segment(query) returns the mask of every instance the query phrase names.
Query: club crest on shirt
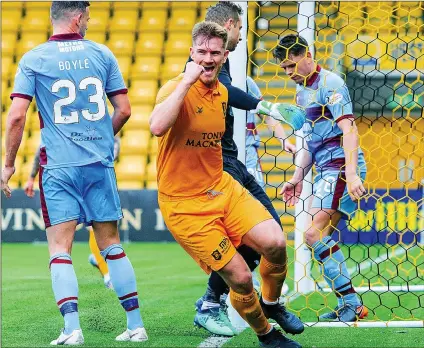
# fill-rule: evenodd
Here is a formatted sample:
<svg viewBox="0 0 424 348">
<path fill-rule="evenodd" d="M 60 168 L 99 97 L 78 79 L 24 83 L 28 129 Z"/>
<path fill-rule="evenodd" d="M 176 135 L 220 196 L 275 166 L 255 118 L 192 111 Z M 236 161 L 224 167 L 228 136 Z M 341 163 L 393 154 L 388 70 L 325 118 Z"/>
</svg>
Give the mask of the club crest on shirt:
<svg viewBox="0 0 424 348">
<path fill-rule="evenodd" d="M 196 114 L 202 114 L 203 112 L 203 106 L 196 106 Z"/>
<path fill-rule="evenodd" d="M 340 93 L 335 93 L 332 95 L 327 97 L 327 104 L 330 105 L 334 105 L 342 101 L 343 97 Z"/>
<path fill-rule="evenodd" d="M 227 107 L 227 102 L 222 102 L 223 117 L 225 118 L 226 117 Z"/>
<path fill-rule="evenodd" d="M 222 255 L 219 251 L 218 249 L 215 249 L 212 253 L 211 255 L 215 258 L 214 259 L 218 261 L 222 259 Z"/>
</svg>

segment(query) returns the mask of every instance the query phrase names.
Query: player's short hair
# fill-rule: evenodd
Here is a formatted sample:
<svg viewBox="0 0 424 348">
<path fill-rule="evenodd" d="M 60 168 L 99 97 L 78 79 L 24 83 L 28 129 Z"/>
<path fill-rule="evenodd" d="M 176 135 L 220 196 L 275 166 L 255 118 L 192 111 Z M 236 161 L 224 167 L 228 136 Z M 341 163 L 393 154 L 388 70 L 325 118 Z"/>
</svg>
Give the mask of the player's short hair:
<svg viewBox="0 0 424 348">
<path fill-rule="evenodd" d="M 228 1 L 219 1 L 216 5 L 208 7 L 205 18 L 205 21 L 209 21 L 217 23 L 222 26 L 224 26 L 226 22 L 230 19 L 237 21 L 239 21 L 241 16 L 243 12 L 242 8 L 238 5 L 232 2 Z"/>
<path fill-rule="evenodd" d="M 193 28 L 192 33 L 193 46 L 197 41 L 197 39 L 201 37 L 205 38 L 205 40 L 209 40 L 213 38 L 218 38 L 222 39 L 224 44 L 224 48 L 226 48 L 228 39 L 228 35 L 227 31 L 223 27 L 216 23 L 204 21 L 196 24 Z"/>
<path fill-rule="evenodd" d="M 85 13 L 87 7 L 91 5 L 89 1 L 53 1 L 51 5 L 50 11 L 50 15 L 53 21 L 57 21 L 66 18 L 70 13 L 75 14 Z"/>
<path fill-rule="evenodd" d="M 283 37 L 279 42 L 278 46 L 274 49 L 273 54 L 275 58 L 282 60 L 287 59 L 290 55 L 297 56 L 303 56 L 307 52 L 308 46 L 308 42 L 300 35 L 291 34 Z"/>
</svg>

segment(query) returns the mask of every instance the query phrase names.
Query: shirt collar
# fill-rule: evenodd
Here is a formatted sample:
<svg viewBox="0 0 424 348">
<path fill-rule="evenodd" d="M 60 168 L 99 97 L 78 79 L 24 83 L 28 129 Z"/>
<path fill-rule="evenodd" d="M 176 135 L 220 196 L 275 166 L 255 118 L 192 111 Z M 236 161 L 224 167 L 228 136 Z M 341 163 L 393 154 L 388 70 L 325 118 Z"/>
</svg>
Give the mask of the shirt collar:
<svg viewBox="0 0 424 348">
<path fill-rule="evenodd" d="M 66 33 L 64 34 L 60 34 L 52 35 L 49 39 L 49 41 L 61 41 L 78 40 L 82 40 L 83 38 L 80 34 L 76 33 Z"/>
<path fill-rule="evenodd" d="M 194 85 L 195 87 L 198 91 L 202 98 L 203 98 L 209 93 L 211 93 L 213 95 L 219 95 L 221 94 L 220 89 L 218 78 L 216 81 L 216 84 L 213 89 L 206 86 L 202 83 L 200 79 L 198 79 L 195 83 Z"/>
<path fill-rule="evenodd" d="M 309 87 L 315 82 L 318 77 L 320 70 L 321 72 L 321 68 L 318 64 L 313 74 L 308 78 L 306 82 L 306 86 Z"/>
</svg>

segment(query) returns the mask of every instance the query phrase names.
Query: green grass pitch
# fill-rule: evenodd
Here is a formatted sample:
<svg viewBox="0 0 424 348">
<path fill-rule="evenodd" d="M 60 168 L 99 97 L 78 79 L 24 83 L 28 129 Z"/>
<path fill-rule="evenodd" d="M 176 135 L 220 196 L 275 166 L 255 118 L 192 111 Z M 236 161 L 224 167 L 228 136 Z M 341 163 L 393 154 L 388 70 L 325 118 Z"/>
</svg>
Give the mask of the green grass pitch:
<svg viewBox="0 0 424 348">
<path fill-rule="evenodd" d="M 125 347 L 129 346 L 162 347 L 196 347 L 209 336 L 207 332 L 193 327 L 194 301 L 204 293 L 207 277 L 176 243 L 134 243 L 125 246 L 126 253 L 130 258 L 136 273 L 143 317 L 150 340 L 142 344 L 114 342 L 114 338 L 125 329 L 125 315 L 114 293 L 105 289 L 98 271 L 88 264 L 89 249 L 87 244 L 74 244 L 72 257 L 79 283 L 79 309 L 86 347 Z M 57 338 L 63 324 L 52 293 L 48 261 L 47 244 L 2 244 L 2 318 L 1 347 L 47 347 L 52 339 Z M 303 334 L 295 337 L 304 347 L 424 347 L 424 329 L 382 328 L 365 329 L 351 328 L 307 328 Z M 363 297 L 368 307 L 375 309 L 375 316 L 387 320 L 394 316 L 407 318 L 412 313 L 416 319 L 424 319 L 424 295 L 405 293 L 399 296 L 388 294 L 379 296 L 370 294 Z M 332 307 L 335 303 L 334 295 L 313 294 L 307 297 L 300 297 L 290 303 L 289 308 L 299 313 L 304 321 L 315 321 L 318 314 L 325 309 L 325 305 Z M 422 269 L 415 267 L 415 262 L 422 263 L 422 250 L 411 250 L 408 262 L 399 255 L 386 261 L 387 265 L 380 270 L 380 275 L 391 277 L 391 281 L 401 283 L 401 275 L 396 274 L 394 262 L 401 263 L 407 275 L 414 279 L 414 270 L 422 277 Z M 223 347 L 258 347 L 256 337 L 251 330 L 246 330 L 238 336 L 228 341 Z M 357 275 L 354 279 L 355 285 L 362 284 L 365 278 L 378 283 L 376 268 L 370 267 L 364 276 Z M 351 248 L 350 265 L 364 260 L 368 252 L 363 248 Z M 372 247 L 369 251 L 374 258 L 382 254 L 384 249 Z M 292 289 L 292 270 L 287 282 Z M 388 312 L 387 307 L 395 309 Z"/>
</svg>

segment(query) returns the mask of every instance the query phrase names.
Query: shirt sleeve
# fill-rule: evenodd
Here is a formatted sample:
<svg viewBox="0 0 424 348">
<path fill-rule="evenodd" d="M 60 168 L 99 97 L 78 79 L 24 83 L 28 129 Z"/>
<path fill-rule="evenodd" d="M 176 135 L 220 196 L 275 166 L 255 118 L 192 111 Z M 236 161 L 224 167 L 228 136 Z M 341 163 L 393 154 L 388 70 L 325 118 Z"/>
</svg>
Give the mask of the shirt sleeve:
<svg viewBox="0 0 424 348">
<path fill-rule="evenodd" d="M 353 110 L 352 103 L 347 86 L 344 83 L 341 87 L 337 88 L 323 88 L 323 104 L 328 108 L 332 115 L 334 120 L 338 122 L 345 118 L 353 118 Z"/>
<path fill-rule="evenodd" d="M 105 89 L 107 96 L 110 97 L 120 94 L 124 94 L 128 93 L 128 89 L 127 89 L 121 72 L 119 68 L 118 62 L 116 58 L 110 50 L 106 47 L 109 58 L 109 71 Z"/>
<path fill-rule="evenodd" d="M 27 64 L 26 60 L 27 60 L 26 54 L 19 62 L 14 82 L 14 87 L 10 98 L 18 97 L 26 99 L 32 101 L 35 93 L 35 73 Z"/>
<path fill-rule="evenodd" d="M 228 89 L 228 94 L 229 96 L 228 101 L 229 105 L 238 109 L 245 110 L 251 110 L 255 109 L 260 101 L 261 100 L 252 96 L 240 89 L 236 87 L 232 86 L 230 76 L 227 70 L 223 67 L 220 72 L 218 78 L 221 83 Z"/>
<path fill-rule="evenodd" d="M 174 91 L 181 80 L 183 75 L 181 74 L 180 76 L 167 82 L 166 84 L 161 87 L 156 97 L 156 105 L 160 104 L 161 103 L 167 99 L 172 93 Z"/>
</svg>

